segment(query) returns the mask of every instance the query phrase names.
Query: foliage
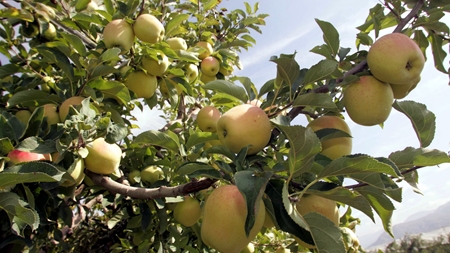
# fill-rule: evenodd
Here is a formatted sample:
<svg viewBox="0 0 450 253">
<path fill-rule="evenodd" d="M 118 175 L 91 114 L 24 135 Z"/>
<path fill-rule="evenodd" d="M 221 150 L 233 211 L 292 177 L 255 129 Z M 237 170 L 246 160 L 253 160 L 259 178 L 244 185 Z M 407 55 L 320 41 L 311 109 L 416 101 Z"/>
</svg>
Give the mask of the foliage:
<svg viewBox="0 0 450 253">
<path fill-rule="evenodd" d="M 431 240 L 422 239 L 422 235 L 407 235 L 403 238 L 401 240 L 397 240 L 391 243 L 386 247 L 384 251 L 385 253 L 404 252 L 420 253 L 437 252 L 448 252 L 450 248 L 449 240 L 449 234 L 445 235 L 441 235 Z"/>
<path fill-rule="evenodd" d="M 316 213 L 301 216 L 295 210 L 295 203 L 304 194 L 314 194 L 337 201 L 344 212 L 340 226 L 354 227 L 360 220 L 350 214 L 353 207 L 374 220 L 375 212 L 381 219 L 385 230 L 392 235 L 390 219 L 394 210 L 393 201 L 402 202 L 402 190 L 397 183 L 405 180 L 418 193 L 418 169 L 450 162 L 447 152 L 427 148 L 434 137 L 435 117 L 423 104 L 407 100 L 394 102 L 393 107 L 410 119 L 421 145 L 394 151 L 387 157 L 374 157 L 369 154 L 355 154 L 331 160 L 321 154 L 320 140 L 342 137 L 343 133 L 332 129 L 315 133 L 307 127 L 289 124 L 301 114 L 310 120 L 326 114 L 338 114 L 343 111 L 342 92 L 345 86 L 369 70 L 365 59 L 367 51 L 359 49 L 361 45 L 371 45 L 383 29 L 393 28 L 412 37 L 424 52 L 430 47 L 434 64 L 439 71 L 448 74 L 443 61 L 447 55 L 443 48 L 449 41 L 449 27 L 440 20 L 450 8 L 447 0 L 387 0 L 371 8 L 365 23 L 359 26 L 356 43 L 358 51 L 352 52 L 340 44 L 339 33 L 331 23 L 316 19 L 318 27 L 323 34 L 324 43 L 310 50 L 325 58 L 308 68 L 301 68 L 295 60 L 295 54 L 280 54 L 269 59 L 276 64 L 277 75 L 258 89 L 249 78 L 223 74 L 242 67 L 238 54 L 255 44 L 252 32 L 260 32 L 267 14 L 258 14 L 258 5 L 243 4 L 244 9 L 228 10 L 220 7 L 220 0 L 122 1 L 104 0 L 95 11 L 89 8 L 90 1 L 17 1 L 18 9 L 2 1 L 0 53 L 9 60 L 0 67 L 0 220 L 2 225 L 0 235 L 0 249 L 10 252 L 116 252 L 212 252 L 200 239 L 200 222 L 188 228 L 174 222 L 172 210 L 175 203 L 182 201 L 181 197 L 190 194 L 203 202 L 206 198 L 204 190 L 222 184 L 236 183 L 246 198 L 249 212 L 245 228 L 248 232 L 254 223 L 254 204 L 263 199 L 268 213 L 275 219 L 276 227 L 262 230 L 255 240 L 257 249 L 272 252 L 281 245 L 296 251 L 301 248 L 293 239 L 292 234 L 311 244 L 315 243 L 319 251 L 345 252 L 342 240 L 323 240 L 327 238 L 341 238 L 339 229 L 325 217 Z M 223 113 L 234 106 L 258 99 L 274 125 L 270 142 L 261 153 L 247 156 L 247 147 L 235 154 L 222 145 L 207 147 L 206 142 L 217 139 L 217 134 L 199 131 L 194 119 L 199 108 L 213 104 Z M 132 24 L 138 15 L 149 12 L 164 24 L 166 38 L 181 37 L 190 45 L 187 50 L 173 50 L 165 40 L 151 45 L 136 39 L 131 51 L 122 53 L 119 48 L 106 48 L 102 38 L 102 30 L 113 19 L 123 18 Z M 99 136 L 121 146 L 123 153 L 120 168 L 110 175 L 100 175 L 87 171 L 82 185 L 67 187 L 60 185 L 70 179 L 70 169 L 76 158 L 88 155 L 86 146 Z M 141 63 L 144 56 L 158 60 L 163 53 L 171 60 L 170 68 L 158 79 L 158 90 L 151 98 L 139 99 L 125 84 L 126 75 L 135 70 L 142 70 Z M 186 76 L 187 64 L 200 64 L 199 55 L 206 50 L 195 46 L 199 40 L 213 44 L 214 54 L 224 69 L 210 82 L 202 81 L 202 73 L 192 84 Z M 168 124 L 160 131 L 144 129 L 137 135 L 133 131 L 140 126 L 133 112 L 145 109 L 163 110 Z M 69 107 L 69 116 L 61 123 L 49 124 L 43 104 L 58 104 L 73 96 L 85 97 L 81 105 Z M 37 161 L 9 166 L 7 155 L 13 148 L 44 154 L 59 154 L 53 161 Z M 149 183 L 136 176 L 131 187 L 127 177 L 134 170 L 142 170 L 151 165 L 159 166 L 164 174 L 158 181 Z M 24 123 L 14 114 L 21 110 L 32 110 L 31 118 Z M 347 178 L 358 182 L 353 185 L 343 184 Z M 51 26 L 56 27 L 56 34 L 51 34 Z"/>
</svg>

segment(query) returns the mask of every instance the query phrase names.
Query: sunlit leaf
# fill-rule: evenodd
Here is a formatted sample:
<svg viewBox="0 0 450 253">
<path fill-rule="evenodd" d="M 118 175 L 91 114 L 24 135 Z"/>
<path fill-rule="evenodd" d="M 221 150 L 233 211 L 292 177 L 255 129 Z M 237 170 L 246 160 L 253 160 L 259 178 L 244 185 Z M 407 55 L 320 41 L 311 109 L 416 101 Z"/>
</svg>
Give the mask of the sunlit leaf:
<svg viewBox="0 0 450 253">
<path fill-rule="evenodd" d="M 225 80 L 217 80 L 208 83 L 203 86 L 204 89 L 214 90 L 215 91 L 224 93 L 234 97 L 240 100 L 245 103 L 248 101 L 248 97 L 244 88 L 236 85 L 235 84 Z"/>
<path fill-rule="evenodd" d="M 142 133 L 135 137 L 132 143 L 139 146 L 144 146 L 151 145 L 166 148 L 175 152 L 179 152 L 179 141 L 177 137 L 175 139 L 173 135 L 169 134 L 170 131 L 164 132 L 157 131 L 155 130 L 150 130 Z"/>
</svg>

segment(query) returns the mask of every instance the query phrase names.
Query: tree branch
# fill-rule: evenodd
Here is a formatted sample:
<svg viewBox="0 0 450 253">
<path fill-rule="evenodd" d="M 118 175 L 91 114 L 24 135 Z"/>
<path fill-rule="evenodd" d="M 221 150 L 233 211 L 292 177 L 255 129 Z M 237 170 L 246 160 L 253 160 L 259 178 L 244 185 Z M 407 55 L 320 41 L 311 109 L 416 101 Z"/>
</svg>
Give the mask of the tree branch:
<svg viewBox="0 0 450 253">
<path fill-rule="evenodd" d="M 97 174 L 90 171 L 86 169 L 85 174 L 90 177 L 95 184 L 103 187 L 110 192 L 116 194 L 120 194 L 124 196 L 128 196 L 137 199 L 153 199 L 167 197 L 175 197 L 185 195 L 191 193 L 197 192 L 201 190 L 206 189 L 213 185 L 218 179 L 211 179 L 207 178 L 172 187 L 163 186 L 156 188 L 145 188 L 129 186 L 113 181 L 110 177 Z"/>
</svg>

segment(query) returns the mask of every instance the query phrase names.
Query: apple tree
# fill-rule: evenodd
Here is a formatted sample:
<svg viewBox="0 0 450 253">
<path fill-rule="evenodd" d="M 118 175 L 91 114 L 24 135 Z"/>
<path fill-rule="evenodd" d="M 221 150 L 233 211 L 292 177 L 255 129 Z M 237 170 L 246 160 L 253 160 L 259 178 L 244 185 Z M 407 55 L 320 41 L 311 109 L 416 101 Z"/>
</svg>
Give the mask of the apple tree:
<svg viewBox="0 0 450 253">
<path fill-rule="evenodd" d="M 340 44 L 339 32 L 329 21 L 316 19 L 317 33 L 323 35 L 324 43 L 310 50 L 324 58 L 310 67 L 300 67 L 292 53 L 271 57 L 277 75 L 262 85 L 255 84 L 247 77 L 234 75 L 233 70 L 243 68 L 239 56 L 256 43 L 252 33 L 260 33 L 267 14 L 259 13 L 258 4 L 242 3 L 242 9 L 231 10 L 221 7 L 221 0 L 161 1 L 145 0 L 29 1 L 1 2 L 0 131 L 0 251 L 5 252 L 225 252 L 284 252 L 293 251 L 354 252 L 363 251 L 354 232 L 361 221 L 351 213 L 355 208 L 374 220 L 378 215 L 386 232 L 392 235 L 391 219 L 394 209 L 393 201 L 402 202 L 402 189 L 398 183 L 407 182 L 417 193 L 420 168 L 450 162 L 447 152 L 428 148 L 434 138 L 435 116 L 424 104 L 404 99 L 412 89 L 420 89 L 420 75 L 425 61 L 432 61 L 440 72 L 448 74 L 444 61 L 447 54 L 444 50 L 450 39 L 448 25 L 441 20 L 450 9 L 449 0 L 384 0 L 372 7 L 364 24 L 357 26 L 356 52 Z M 393 151 L 388 157 L 377 157 L 352 151 L 351 133 L 346 122 L 353 121 L 361 125 L 382 125 L 392 110 L 397 110 L 410 119 L 421 145 Z M 144 122 L 156 119 L 136 116 L 138 111 L 148 112 L 156 109 L 163 112 L 166 125 L 158 130 L 142 128 Z M 305 127 L 291 122 L 298 117 L 307 117 L 309 124 Z M 380 37 L 384 28 L 393 32 Z"/>
</svg>

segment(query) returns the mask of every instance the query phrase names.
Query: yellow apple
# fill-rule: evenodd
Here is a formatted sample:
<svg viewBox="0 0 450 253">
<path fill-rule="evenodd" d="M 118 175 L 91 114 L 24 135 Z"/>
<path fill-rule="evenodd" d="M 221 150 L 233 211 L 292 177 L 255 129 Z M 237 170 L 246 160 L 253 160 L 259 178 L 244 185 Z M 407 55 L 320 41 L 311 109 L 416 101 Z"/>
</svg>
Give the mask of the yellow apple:
<svg viewBox="0 0 450 253">
<path fill-rule="evenodd" d="M 59 109 L 59 115 L 60 119 L 62 122 L 65 121 L 66 118 L 69 112 L 70 105 L 75 107 L 81 105 L 82 101 L 86 98 L 79 96 L 74 96 L 65 100 L 61 105 Z"/>
<path fill-rule="evenodd" d="M 217 77 L 215 76 L 209 76 L 205 74 L 202 72 L 201 71 L 200 80 L 201 81 L 205 84 L 209 82 L 217 80 Z"/>
<path fill-rule="evenodd" d="M 169 45 L 172 50 L 187 50 L 187 45 L 186 41 L 182 38 L 177 37 L 173 37 L 166 40 L 166 41 Z"/>
<path fill-rule="evenodd" d="M 222 145 L 222 142 L 219 140 L 208 140 L 210 141 L 206 141 L 205 144 L 204 148 L 205 150 L 210 148 L 214 146 L 218 146 Z"/>
<path fill-rule="evenodd" d="M 165 78 L 164 79 L 164 80 L 159 83 L 159 89 L 161 93 L 164 97 L 169 98 L 170 96 L 169 90 L 167 84 L 167 82 L 170 82 L 175 86 L 177 95 L 179 96 L 181 95 L 183 91 L 181 87 L 180 87 L 178 83 L 175 82 L 169 77 Z"/>
<path fill-rule="evenodd" d="M 264 202 L 261 200 L 256 211 L 256 217 L 254 225 L 251 230 L 248 237 L 245 235 L 245 222 L 247 215 L 247 204 L 242 194 L 235 185 L 222 185 L 215 189 L 210 195 L 206 201 L 203 208 L 203 217 L 201 227 L 201 236 L 204 243 L 210 247 L 215 249 L 220 252 L 234 253 L 238 253 L 246 247 L 256 236 L 261 229 L 263 225 L 265 214 L 265 209 Z"/>
<path fill-rule="evenodd" d="M 56 124 L 61 122 L 59 115 L 58 111 L 57 113 L 57 109 L 58 107 L 54 104 L 45 104 L 44 106 L 43 104 L 44 112 L 44 117 L 48 118 L 47 119 L 47 123 L 50 125 Z"/>
<path fill-rule="evenodd" d="M 348 137 L 338 137 L 330 139 L 321 141 L 322 149 L 321 154 L 326 156 L 333 160 L 343 156 L 351 154 L 352 150 L 352 138 Z M 327 128 L 332 128 L 340 130 L 350 135 L 351 133 L 350 128 L 344 120 L 338 116 L 325 115 L 311 121 L 307 126 L 311 128 L 315 132 Z"/>
<path fill-rule="evenodd" d="M 239 252 L 242 253 L 253 253 L 255 252 L 255 248 L 253 243 L 249 243 L 244 249 Z"/>
<path fill-rule="evenodd" d="M 141 180 L 138 180 L 137 182 L 136 178 L 140 178 L 141 176 L 141 171 L 137 170 L 135 170 L 131 171 L 128 175 L 128 179 L 129 183 L 133 185 L 134 184 L 135 184 Z"/>
<path fill-rule="evenodd" d="M 155 76 L 144 73 L 146 72 L 140 71 L 136 71 L 131 73 L 127 76 L 127 77 L 125 81 L 125 85 L 132 91 L 135 93 L 138 98 L 151 98 L 154 94 L 156 90 L 157 86 L 157 79 Z"/>
<path fill-rule="evenodd" d="M 150 14 L 141 14 L 135 21 L 133 28 L 135 34 L 137 38 L 144 42 L 151 43 L 156 43 L 161 42 L 164 36 L 165 30 L 163 24 L 154 16 Z"/>
<path fill-rule="evenodd" d="M 220 112 L 216 107 L 212 106 L 205 106 L 199 110 L 196 121 L 198 126 L 202 131 L 207 132 L 216 132 L 217 128 L 216 129 L 217 122 L 221 116 Z"/>
<path fill-rule="evenodd" d="M 86 147 L 89 152 L 85 159 L 85 165 L 87 169 L 95 173 L 100 174 L 111 174 L 119 167 L 122 155 L 122 150 L 117 144 L 113 143 L 111 144 L 105 141 L 106 140 L 102 137 L 96 139 L 92 142 L 87 144 Z"/>
<path fill-rule="evenodd" d="M 84 169 L 85 167 L 83 158 L 77 158 L 74 162 L 70 167 L 68 171 L 71 170 L 70 175 L 72 177 L 73 181 L 65 181 L 60 185 L 66 187 L 76 185 L 74 186 L 78 186 L 83 180 L 85 176 L 84 171 Z"/>
<path fill-rule="evenodd" d="M 218 59 L 212 56 L 207 56 L 209 57 L 205 57 L 201 62 L 200 66 L 202 73 L 208 76 L 212 77 L 216 75 L 219 71 L 220 67 L 220 63 Z"/>
<path fill-rule="evenodd" d="M 11 151 L 10 151 L 7 156 L 10 160 L 8 161 L 14 165 L 15 164 L 26 162 L 42 160 L 48 160 L 52 159 L 43 154 L 34 153 L 15 149 Z"/>
<path fill-rule="evenodd" d="M 360 243 L 358 238 L 353 230 L 347 227 L 340 227 L 341 232 L 343 237 L 344 244 L 347 253 L 355 253 L 360 252 L 359 249 Z"/>
<path fill-rule="evenodd" d="M 201 54 L 198 55 L 198 58 L 202 60 L 203 59 L 209 56 L 214 52 L 212 47 L 210 43 L 205 41 L 198 41 L 195 46 L 201 48 L 205 49 L 204 50 Z"/>
<path fill-rule="evenodd" d="M 248 154 L 255 154 L 262 150 L 269 142 L 271 135 L 271 128 L 272 128 L 270 120 L 264 111 L 259 107 L 247 104 L 243 104 L 232 108 L 223 114 L 219 119 L 217 123 L 217 133 L 222 144 L 233 152 L 238 153 L 243 148 L 249 145 Z"/>
<path fill-rule="evenodd" d="M 29 120 L 31 116 L 31 112 L 28 110 L 20 110 L 15 113 L 15 117 L 22 123 L 25 125 L 27 125 Z"/>
<path fill-rule="evenodd" d="M 267 212 L 266 212 L 264 221 L 263 226 L 263 227 L 267 228 L 271 228 L 275 226 L 273 221 L 269 213 Z"/>
<path fill-rule="evenodd" d="M 198 67 L 194 64 L 188 64 L 185 68 L 185 74 L 189 82 L 189 83 L 193 83 L 197 78 L 199 74 L 199 72 Z"/>
<path fill-rule="evenodd" d="M 417 85 L 420 81 L 421 80 L 421 76 L 418 77 L 409 83 L 403 84 L 390 84 L 391 87 L 393 91 L 394 98 L 397 99 L 401 99 L 407 96 Z"/>
<path fill-rule="evenodd" d="M 231 67 L 227 68 L 226 68 L 222 66 L 221 66 L 219 70 L 219 72 L 225 76 L 228 76 L 232 74 L 233 73 L 233 69 Z"/>
<path fill-rule="evenodd" d="M 143 68 L 147 71 L 148 74 L 155 76 L 161 76 L 165 73 L 168 68 L 170 63 L 168 58 L 165 54 L 161 53 L 159 53 L 160 59 L 158 60 L 148 57 L 144 57 L 142 60 L 142 64 Z"/>
<path fill-rule="evenodd" d="M 382 81 L 387 83 L 404 84 L 410 82 L 419 76 L 423 69 L 425 61 L 425 57 L 416 42 L 406 35 L 401 33 L 391 33 L 383 36 L 376 40 L 369 50 L 367 57 L 367 63 L 373 76 Z"/>
<path fill-rule="evenodd" d="M 189 196 L 185 196 L 184 201 L 177 203 L 176 204 L 174 209 L 173 212 L 174 219 L 179 223 L 187 227 L 194 226 L 201 217 L 201 213 L 202 213 L 200 205 L 200 202 L 195 198 L 193 198 Z"/>
<path fill-rule="evenodd" d="M 164 173 L 161 168 L 157 167 L 158 166 L 150 165 L 152 166 L 148 166 L 141 171 L 141 177 L 142 181 L 151 183 L 152 184 L 164 178 Z"/>
<path fill-rule="evenodd" d="M 122 53 L 129 51 L 134 43 L 135 35 L 133 31 L 133 27 L 124 19 L 115 19 L 106 25 L 103 31 L 103 40 L 105 44 L 106 48 L 119 47 L 122 51 Z"/>
<path fill-rule="evenodd" d="M 340 218 L 338 207 L 336 202 L 316 195 L 304 195 L 296 204 L 296 208 L 299 214 L 303 216 L 311 212 L 315 212 L 319 213 L 323 215 L 329 219 L 337 226 L 339 226 L 339 222 Z M 304 247 L 309 248 L 315 248 L 315 246 L 308 244 L 304 242 L 299 238 L 294 236 L 295 240 Z"/>
<path fill-rule="evenodd" d="M 389 117 L 392 107 L 394 97 L 392 89 L 390 85 L 382 82 L 372 76 L 361 76 L 359 80 L 348 85 L 345 89 L 343 95 L 343 104 L 349 116 L 355 123 L 366 126 L 371 126 L 381 124 Z"/>
</svg>

